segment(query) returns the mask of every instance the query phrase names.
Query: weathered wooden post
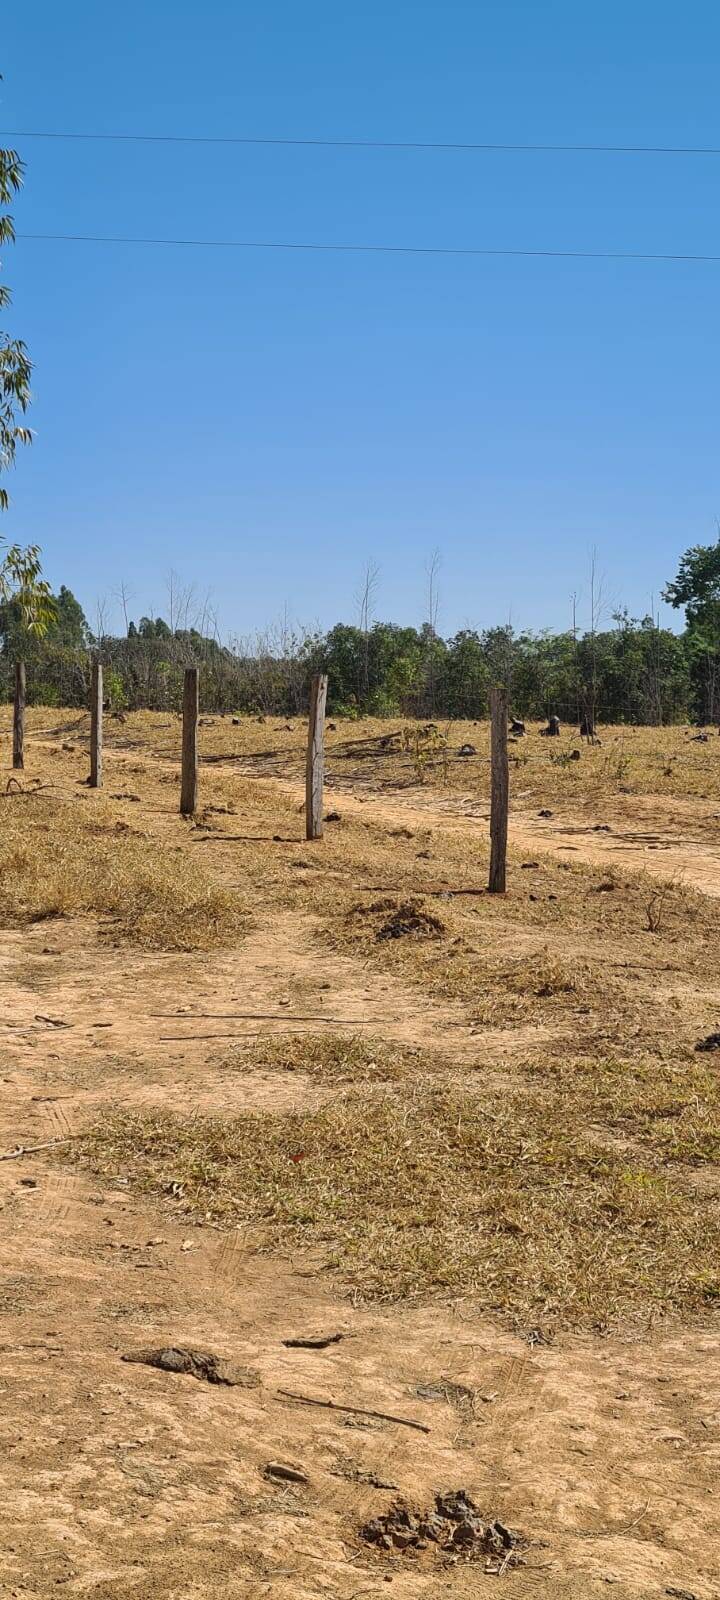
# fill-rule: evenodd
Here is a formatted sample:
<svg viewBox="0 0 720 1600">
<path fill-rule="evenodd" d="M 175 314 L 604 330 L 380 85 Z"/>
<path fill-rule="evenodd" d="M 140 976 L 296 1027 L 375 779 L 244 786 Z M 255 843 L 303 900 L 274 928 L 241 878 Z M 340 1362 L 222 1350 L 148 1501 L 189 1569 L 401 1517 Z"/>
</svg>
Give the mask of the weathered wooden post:
<svg viewBox="0 0 720 1600">
<path fill-rule="evenodd" d="M 321 838 L 323 834 L 324 741 L 324 728 L 328 681 L 327 675 L 313 677 L 311 688 L 306 771 L 306 839 L 313 840 Z"/>
<path fill-rule="evenodd" d="M 90 777 L 89 782 L 91 788 L 101 788 L 103 783 L 103 670 L 101 662 L 96 657 L 92 664 L 90 713 Z"/>
<path fill-rule="evenodd" d="M 506 869 L 509 793 L 509 771 L 507 747 L 508 712 L 508 696 L 506 688 L 494 687 L 490 692 L 491 726 L 491 803 L 490 826 L 491 849 L 488 891 L 492 893 L 506 893 Z"/>
<path fill-rule="evenodd" d="M 13 755 L 12 764 L 14 769 L 24 769 L 24 733 L 26 690 L 26 670 L 24 661 L 16 661 L 15 666 L 15 681 L 13 727 Z"/>
<path fill-rule="evenodd" d="M 199 705 L 199 668 L 185 668 L 183 702 L 182 763 L 181 798 L 180 807 L 181 814 L 188 816 L 193 815 L 197 808 L 198 784 L 198 727 Z"/>
</svg>

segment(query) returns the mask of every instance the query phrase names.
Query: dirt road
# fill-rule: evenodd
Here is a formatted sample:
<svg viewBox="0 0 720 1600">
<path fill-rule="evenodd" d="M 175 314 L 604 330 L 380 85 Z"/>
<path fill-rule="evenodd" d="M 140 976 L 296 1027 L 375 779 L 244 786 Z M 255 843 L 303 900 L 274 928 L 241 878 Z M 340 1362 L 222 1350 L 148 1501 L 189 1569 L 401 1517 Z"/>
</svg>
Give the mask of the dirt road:
<svg viewBox="0 0 720 1600">
<path fill-rule="evenodd" d="M 509 1333 L 464 1302 L 367 1308 L 344 1299 L 311 1260 L 259 1257 L 242 1228 L 226 1235 L 181 1221 L 172 1200 L 157 1205 L 130 1191 L 122 1171 L 101 1182 L 44 1152 L 0 1162 L 2 1462 L 0 1466 L 0 1594 L 26 1599 L 63 1593 L 101 1600 L 207 1600 L 211 1597 L 364 1600 L 391 1592 L 402 1600 L 470 1599 L 496 1581 L 512 1600 L 640 1600 L 672 1594 L 715 1600 L 720 1593 L 717 1469 L 720 1452 L 720 1371 L 716 1328 L 636 1330 L 632 1337 L 562 1337 L 545 1344 L 538 1329 Z M 223 1112 L 306 1103 L 317 1090 L 304 1076 L 242 1071 L 222 1063 L 221 1024 L 200 1014 L 243 1010 L 235 1035 L 273 1027 L 303 1031 L 288 987 L 302 966 L 309 939 L 296 922 L 262 919 L 241 949 L 205 959 L 107 948 L 90 921 L 31 927 L 2 935 L 2 1149 L 72 1138 L 104 1104 Z M 523 1565 L 490 1579 L 476 1566 L 443 1564 L 430 1552 L 383 1555 L 361 1543 L 358 1529 L 400 1495 L 423 1508 L 437 1492 L 460 1488 L 528 1540 Z M 424 1002 L 351 955 L 327 953 L 312 1009 L 351 1030 L 367 1026 L 385 1039 L 438 1041 L 463 1059 L 478 1048 L 461 1005 Z M 683 873 L 707 893 L 720 893 L 720 853 L 698 844 L 515 815 L 511 833 L 515 845 Z M 248 1371 L 246 1386 L 224 1389 L 120 1359 L 140 1346 L 196 1345 L 230 1358 Z M 476 836 L 483 817 L 440 802 L 359 799 L 344 792 L 342 804 L 399 822 L 415 814 Z M 419 1421 L 429 1430 L 299 1404 L 280 1395 L 282 1389 Z M 343 1339 L 322 1351 L 286 1347 L 286 1338 L 339 1331 Z M 302 1469 L 306 1484 L 280 1482 L 265 1471 L 277 1459 Z"/>
</svg>

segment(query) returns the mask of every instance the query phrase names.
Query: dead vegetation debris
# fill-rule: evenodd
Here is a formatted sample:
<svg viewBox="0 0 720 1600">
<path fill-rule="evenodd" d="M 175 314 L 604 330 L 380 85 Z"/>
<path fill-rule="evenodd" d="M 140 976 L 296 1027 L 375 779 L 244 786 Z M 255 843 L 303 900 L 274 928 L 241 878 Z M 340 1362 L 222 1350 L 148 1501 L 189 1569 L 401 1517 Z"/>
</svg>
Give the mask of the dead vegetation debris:
<svg viewBox="0 0 720 1600">
<path fill-rule="evenodd" d="M 389 898 L 371 904 L 366 910 L 370 916 L 382 915 L 382 919 L 375 932 L 375 938 L 379 942 L 410 937 L 414 939 L 439 939 L 447 932 L 446 925 L 438 915 L 424 906 L 421 899 L 410 898 L 399 902 Z"/>
<path fill-rule="evenodd" d="M 709 1053 L 720 1050 L 720 1032 L 715 1032 L 711 1033 L 696 1043 L 694 1048 L 697 1053 Z"/>
<path fill-rule="evenodd" d="M 213 1353 L 193 1348 L 177 1346 L 168 1346 L 159 1348 L 146 1348 L 125 1353 L 121 1358 L 124 1362 L 147 1365 L 169 1373 L 188 1375 L 210 1384 L 234 1387 L 258 1387 L 260 1380 L 255 1370 L 239 1367 Z"/>
<path fill-rule="evenodd" d="M 417 1553 L 428 1550 L 462 1561 L 484 1561 L 485 1572 L 499 1574 L 523 1562 L 521 1552 L 525 1542 L 500 1521 L 483 1516 L 469 1494 L 464 1489 L 436 1495 L 432 1508 L 424 1511 L 416 1510 L 404 1500 L 398 1500 L 384 1513 L 365 1524 L 360 1530 L 361 1540 L 387 1552 Z"/>
</svg>

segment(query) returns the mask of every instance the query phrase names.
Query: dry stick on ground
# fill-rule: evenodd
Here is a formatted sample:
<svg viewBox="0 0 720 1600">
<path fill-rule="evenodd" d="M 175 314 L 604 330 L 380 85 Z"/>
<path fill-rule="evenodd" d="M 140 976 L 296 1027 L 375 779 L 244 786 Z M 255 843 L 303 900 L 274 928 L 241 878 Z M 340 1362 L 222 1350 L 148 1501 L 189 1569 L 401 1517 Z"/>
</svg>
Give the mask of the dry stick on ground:
<svg viewBox="0 0 720 1600">
<path fill-rule="evenodd" d="M 324 737 L 324 728 L 328 681 L 327 675 L 313 677 L 311 690 L 306 767 L 306 836 L 308 840 L 319 840 L 323 834 Z"/>
<path fill-rule="evenodd" d="M 24 729 L 26 690 L 26 671 L 24 661 L 16 661 L 15 666 L 15 681 L 13 727 L 13 754 L 12 763 L 14 769 L 24 769 Z"/>
<path fill-rule="evenodd" d="M 213 1040 L 234 1040 L 241 1042 L 258 1039 L 263 1036 L 258 1032 L 240 1033 L 221 1032 L 217 1033 L 190 1034 L 182 1035 L 160 1035 L 157 1042 L 189 1042 Z M 280 1032 L 291 1032 L 295 1030 L 276 1030 Z"/>
<path fill-rule="evenodd" d="M 315 1406 L 346 1413 L 371 1417 L 395 1423 L 429 1434 L 431 1430 L 429 1426 L 413 1420 L 376 1410 L 342 1404 L 330 1400 L 310 1397 L 282 1389 L 277 1391 L 279 1396 L 307 1405 Z"/>
<path fill-rule="evenodd" d="M 509 794 L 509 773 L 507 747 L 508 701 L 507 691 L 503 688 L 497 687 L 490 690 L 491 716 L 491 813 L 490 822 L 491 852 L 488 891 L 492 893 L 504 894 L 506 890 L 506 868 Z"/>
<path fill-rule="evenodd" d="M 255 1039 L 263 1039 L 276 1038 L 283 1034 L 297 1035 L 298 1030 L 293 1026 L 273 1030 L 272 1033 L 248 1032 L 227 1032 L 173 1035 L 160 1035 L 157 1042 L 188 1042 L 212 1040 L 235 1040 L 239 1042 Z M 351 1027 L 364 1025 L 353 1019 L 341 1025 Z M 296 1019 L 289 1018 L 291 1022 Z"/>
<path fill-rule="evenodd" d="M 31 780 L 31 787 L 24 787 L 18 780 L 11 778 L 7 782 L 6 790 L 0 794 L 0 799 L 12 798 L 16 795 L 22 795 L 24 796 L 38 794 L 48 789 L 57 787 L 52 783 L 40 783 L 35 780 Z"/>
<path fill-rule="evenodd" d="M 5 1161 L 20 1158 L 41 1151 L 54 1148 L 70 1143 L 75 1136 L 68 1136 L 32 1146 L 25 1146 L 21 1145 L 11 1151 L 0 1154 L 0 1161 Z"/>
<path fill-rule="evenodd" d="M 186 668 L 184 678 L 182 748 L 182 769 L 180 810 L 182 815 L 192 816 L 197 808 L 198 786 L 198 757 L 197 734 L 199 710 L 199 668 Z"/>
<path fill-rule="evenodd" d="M 336 742 L 332 748 L 332 754 L 345 750 L 351 750 L 357 747 L 375 743 L 384 748 L 392 741 L 402 736 L 403 729 L 398 729 L 386 734 L 375 734 L 370 736 L 354 739 L 349 739 Z"/>
<path fill-rule="evenodd" d="M 92 666 L 90 711 L 90 770 L 89 787 L 98 789 L 102 787 L 103 779 L 103 669 L 99 659 L 94 659 Z"/>
<path fill-rule="evenodd" d="M 331 1025 L 366 1025 L 371 1019 L 341 1019 L 318 1014 L 297 1014 L 285 1011 L 276 1013 L 227 1013 L 179 1012 L 147 1014 L 154 1019 L 169 1019 L 193 1021 L 198 1020 L 267 1020 L 319 1022 Z M 372 1021 L 390 1021 L 390 1018 L 374 1017 Z"/>
<path fill-rule="evenodd" d="M 488 892 L 485 886 L 453 888 L 447 885 L 436 887 L 421 885 L 417 892 L 422 895 L 434 897 L 445 895 L 453 897 L 464 895 L 469 896 L 483 896 Z M 385 884 L 374 885 L 356 884 L 352 886 L 354 891 L 366 893 L 380 893 L 402 895 L 407 894 L 407 887 L 393 886 Z"/>
</svg>

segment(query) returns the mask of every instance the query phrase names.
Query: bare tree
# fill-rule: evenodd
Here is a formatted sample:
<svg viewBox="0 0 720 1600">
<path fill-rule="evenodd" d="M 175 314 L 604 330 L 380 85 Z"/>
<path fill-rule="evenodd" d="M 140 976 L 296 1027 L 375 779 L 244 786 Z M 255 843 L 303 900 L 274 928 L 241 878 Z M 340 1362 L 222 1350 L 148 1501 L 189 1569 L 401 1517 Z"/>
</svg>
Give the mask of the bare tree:
<svg viewBox="0 0 720 1600">
<path fill-rule="evenodd" d="M 187 632 L 195 623 L 195 612 L 197 604 L 195 587 L 193 583 L 183 585 L 176 571 L 172 568 L 168 574 L 167 585 L 168 607 L 168 622 L 172 636 L 180 632 Z"/>
<path fill-rule="evenodd" d="M 578 664 L 578 639 L 577 616 L 577 606 L 578 598 L 577 591 L 573 591 L 571 595 L 571 609 L 572 621 L 571 626 L 573 645 L 573 678 L 576 704 L 575 709 L 576 720 L 579 725 L 581 720 L 580 695 L 580 686 Z"/>
<path fill-rule="evenodd" d="M 441 564 L 441 555 L 438 547 L 435 547 L 426 564 L 426 603 L 427 607 L 425 628 L 426 636 L 427 661 L 426 682 L 430 714 L 434 716 L 435 708 L 435 640 L 437 632 L 440 599 L 439 590 L 439 575 Z"/>
<path fill-rule="evenodd" d="M 95 603 L 95 638 L 98 654 L 102 653 L 104 642 L 108 635 L 107 619 L 108 613 L 108 603 L 107 596 L 97 596 Z"/>
<path fill-rule="evenodd" d="M 125 634 L 127 637 L 129 626 L 129 613 L 128 608 L 130 603 L 134 597 L 134 593 L 122 579 L 114 593 L 114 597 L 120 604 L 124 620 Z"/>
<path fill-rule="evenodd" d="M 597 548 L 593 546 L 590 553 L 590 626 L 589 630 L 590 650 L 590 678 L 586 690 L 586 698 L 585 715 L 591 728 L 595 728 L 597 709 L 597 691 L 598 679 L 597 656 L 597 638 L 599 623 L 606 606 L 605 583 L 603 575 L 598 573 L 598 555 Z"/>
<path fill-rule="evenodd" d="M 439 576 L 442 560 L 439 548 L 435 546 L 426 564 L 427 598 L 427 609 L 426 620 L 434 635 L 437 630 L 440 599 L 439 590 Z"/>
<path fill-rule="evenodd" d="M 363 636 L 363 680 L 360 691 L 366 700 L 369 693 L 369 639 L 374 607 L 380 576 L 380 567 L 374 560 L 368 559 L 365 564 L 356 598 L 358 607 L 359 626 Z"/>
</svg>

